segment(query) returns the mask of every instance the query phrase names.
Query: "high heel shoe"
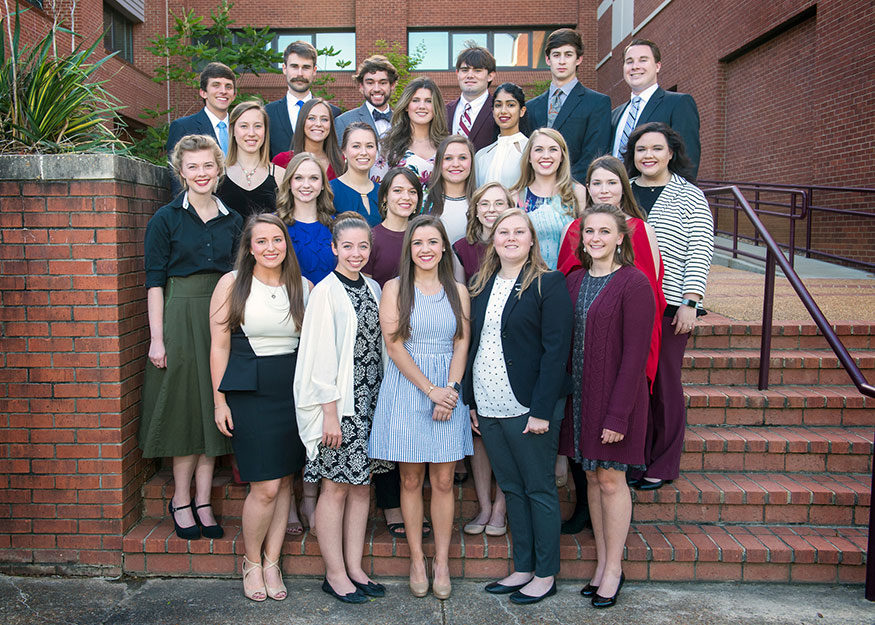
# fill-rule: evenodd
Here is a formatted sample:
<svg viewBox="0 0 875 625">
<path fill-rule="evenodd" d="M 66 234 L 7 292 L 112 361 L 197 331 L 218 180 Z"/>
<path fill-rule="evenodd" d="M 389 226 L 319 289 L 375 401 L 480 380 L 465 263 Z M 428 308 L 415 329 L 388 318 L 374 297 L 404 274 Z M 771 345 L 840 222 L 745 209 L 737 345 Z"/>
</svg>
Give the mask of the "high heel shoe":
<svg viewBox="0 0 875 625">
<path fill-rule="evenodd" d="M 439 599 L 444 600 L 448 599 L 451 595 L 452 589 L 451 579 L 444 584 L 438 583 L 436 576 L 436 563 L 433 558 L 432 567 L 432 573 L 434 577 L 432 584 L 432 591 L 434 596 Z"/>
<path fill-rule="evenodd" d="M 200 529 L 201 535 L 207 538 L 214 539 L 218 539 L 224 537 L 224 529 L 217 523 L 213 525 L 205 525 L 202 521 L 197 510 L 207 507 L 211 507 L 211 503 L 207 503 L 205 504 L 194 506 L 194 514 L 195 520 Z"/>
<path fill-rule="evenodd" d="M 426 578 L 424 582 L 415 582 L 410 578 L 409 585 L 411 592 L 415 597 L 420 598 L 424 597 L 428 594 L 429 584 L 428 566 L 427 559 L 423 555 L 423 562 L 425 570 L 425 576 Z"/>
<path fill-rule="evenodd" d="M 604 597 L 596 593 L 592 598 L 591 605 L 596 608 L 608 608 L 614 606 L 617 602 L 618 597 L 625 580 L 625 575 L 621 572 L 621 577 L 615 594 L 611 597 Z"/>
<path fill-rule="evenodd" d="M 267 596 L 266 590 L 264 586 L 253 591 L 246 591 L 245 580 L 249 574 L 258 569 L 262 569 L 262 565 L 251 561 L 244 555 L 243 560 L 242 568 L 244 587 L 244 594 L 247 598 L 256 602 L 262 602 L 266 600 Z M 249 568 L 246 567 L 250 564 Z"/>
<path fill-rule="evenodd" d="M 584 597 L 590 598 L 596 595 L 598 591 L 598 587 L 591 584 L 588 584 L 581 589 L 580 594 Z"/>
<path fill-rule="evenodd" d="M 172 501 L 171 499 L 168 503 L 168 509 L 174 524 L 176 535 L 180 538 L 186 540 L 193 540 L 201 538 L 201 530 L 197 520 L 197 516 L 195 513 L 195 525 L 187 527 L 181 527 L 176 520 L 174 512 L 188 508 L 192 508 L 192 502 L 184 506 L 174 508 Z"/>
<path fill-rule="evenodd" d="M 266 580 L 265 581 L 267 596 L 274 600 L 281 601 L 285 599 L 288 595 L 287 590 L 282 580 L 282 571 L 279 566 L 280 558 L 275 561 L 272 561 L 263 553 L 263 560 L 266 564 L 263 565 L 263 572 L 270 568 L 276 568 L 280 577 L 280 585 L 277 587 L 268 586 Z"/>
</svg>

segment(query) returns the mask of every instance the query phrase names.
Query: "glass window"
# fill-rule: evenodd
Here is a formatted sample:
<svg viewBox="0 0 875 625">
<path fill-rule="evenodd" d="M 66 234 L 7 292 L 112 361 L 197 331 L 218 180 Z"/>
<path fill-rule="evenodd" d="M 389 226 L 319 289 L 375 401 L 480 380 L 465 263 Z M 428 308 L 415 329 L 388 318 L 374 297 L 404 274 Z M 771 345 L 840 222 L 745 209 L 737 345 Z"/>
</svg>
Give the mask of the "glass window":
<svg viewBox="0 0 875 625">
<path fill-rule="evenodd" d="M 529 45 L 530 37 L 529 33 L 495 33 L 493 36 L 493 53 L 496 59 L 497 66 L 502 67 L 517 67 L 526 68 L 530 66 L 529 53 Z"/>
<path fill-rule="evenodd" d="M 424 56 L 422 61 L 417 67 L 417 69 L 424 70 L 443 70 L 448 69 L 449 49 L 448 32 L 416 32 L 409 34 L 408 41 L 408 50 L 415 50 L 421 45 L 424 52 Z"/>
<path fill-rule="evenodd" d="M 510 31 L 459 30 L 455 31 L 408 31 L 408 50 L 415 50 L 421 45 L 425 53 L 423 62 L 416 68 L 422 70 L 454 70 L 457 54 L 471 43 L 485 47 L 493 53 L 498 67 L 510 69 L 547 68 L 543 52 L 546 38 L 555 28 L 551 27 L 536 30 L 526 29 Z"/>
<path fill-rule="evenodd" d="M 276 32 L 272 45 L 273 49 L 282 54 L 289 44 L 296 41 L 304 41 L 310 43 L 318 50 L 331 49 L 339 54 L 332 56 L 320 55 L 317 61 L 318 69 L 322 71 L 355 71 L 356 38 L 354 32 L 286 32 Z M 337 61 L 348 62 L 343 68 L 337 66 Z"/>
<path fill-rule="evenodd" d="M 462 50 L 472 45 L 476 45 L 489 48 L 487 33 L 469 33 L 464 32 L 460 33 L 451 33 L 452 47 L 452 54 L 450 58 L 450 67 L 455 68 L 456 59 Z"/>
<path fill-rule="evenodd" d="M 113 52 L 117 51 L 119 56 L 130 62 L 133 62 L 133 24 L 127 18 L 114 8 L 108 5 L 104 4 L 104 28 L 106 32 L 104 39 L 104 45 L 106 49 Z"/>
</svg>

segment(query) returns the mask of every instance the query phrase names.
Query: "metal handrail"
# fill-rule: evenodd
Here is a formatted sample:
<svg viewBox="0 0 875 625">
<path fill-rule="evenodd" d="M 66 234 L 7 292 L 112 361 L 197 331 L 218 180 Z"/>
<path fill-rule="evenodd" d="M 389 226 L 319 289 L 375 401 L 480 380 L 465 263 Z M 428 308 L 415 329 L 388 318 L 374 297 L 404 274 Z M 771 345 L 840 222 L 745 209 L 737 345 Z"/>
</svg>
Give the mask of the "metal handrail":
<svg viewBox="0 0 875 625">
<path fill-rule="evenodd" d="M 875 398 L 875 387 L 868 382 L 794 269 L 737 186 L 732 185 L 704 189 L 705 196 L 712 196 L 731 193 L 746 215 L 767 248 L 759 379 L 758 388 L 762 390 L 768 389 L 768 380 L 773 313 L 775 274 L 776 263 L 781 266 L 782 271 L 853 382 L 858 391 L 865 396 Z M 870 505 L 870 513 L 867 558 L 867 570 L 865 595 L 868 600 L 875 601 L 875 560 L 870 556 L 875 555 L 875 513 Z M 875 464 L 873 464 L 872 483 L 872 492 L 875 492 Z"/>
</svg>

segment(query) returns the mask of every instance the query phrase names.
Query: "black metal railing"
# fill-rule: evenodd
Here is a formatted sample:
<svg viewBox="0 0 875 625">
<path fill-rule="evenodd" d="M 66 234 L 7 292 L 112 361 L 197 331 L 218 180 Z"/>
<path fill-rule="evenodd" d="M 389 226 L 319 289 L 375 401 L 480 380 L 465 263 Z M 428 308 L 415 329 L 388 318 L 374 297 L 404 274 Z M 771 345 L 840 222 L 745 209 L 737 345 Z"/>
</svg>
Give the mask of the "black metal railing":
<svg viewBox="0 0 875 625">
<path fill-rule="evenodd" d="M 776 264 L 780 266 L 791 285 L 859 392 L 865 396 L 875 398 L 875 387 L 869 383 L 802 281 L 789 261 L 737 186 L 736 185 L 706 188 L 704 192 L 709 201 L 730 195 L 743 213 L 747 216 L 759 239 L 766 248 L 766 266 L 763 305 L 762 331 L 758 388 L 763 391 L 768 388 Z M 870 556 L 875 555 L 875 515 L 870 505 L 870 515 L 868 541 L 866 586 L 865 595 L 868 600 L 875 601 L 875 560 Z M 872 492 L 875 492 L 875 464 L 873 464 L 872 483 Z"/>
</svg>

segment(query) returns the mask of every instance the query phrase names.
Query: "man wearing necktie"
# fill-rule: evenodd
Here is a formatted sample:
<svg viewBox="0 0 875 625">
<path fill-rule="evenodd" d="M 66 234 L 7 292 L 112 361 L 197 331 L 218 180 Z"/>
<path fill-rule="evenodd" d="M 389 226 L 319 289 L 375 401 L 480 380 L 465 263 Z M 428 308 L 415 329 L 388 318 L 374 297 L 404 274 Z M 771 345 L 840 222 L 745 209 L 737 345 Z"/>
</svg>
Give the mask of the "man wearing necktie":
<svg viewBox="0 0 875 625">
<path fill-rule="evenodd" d="M 657 84 L 658 74 L 661 69 L 661 52 L 654 42 L 643 39 L 635 39 L 624 49 L 624 79 L 631 91 L 630 100 L 615 108 L 612 113 L 612 154 L 623 161 L 629 135 L 634 128 L 648 122 L 663 122 L 680 134 L 684 141 L 687 154 L 693 164 L 693 175 L 697 175 L 701 151 L 699 133 L 700 121 L 697 106 L 691 95 L 664 90 Z"/>
<path fill-rule="evenodd" d="M 199 94 L 204 102 L 204 108 L 194 114 L 177 119 L 170 124 L 166 149 L 168 156 L 172 153 L 173 149 L 183 136 L 195 134 L 205 135 L 215 139 L 227 156 L 229 136 L 229 111 L 236 94 L 236 76 L 229 67 L 221 63 L 214 62 L 208 64 L 201 73 Z M 181 190 L 175 176 L 171 176 L 171 190 L 174 196 Z"/>
<path fill-rule="evenodd" d="M 583 43 L 578 32 L 564 27 L 553 32 L 548 36 L 545 46 L 546 61 L 551 73 L 551 83 L 548 91 L 532 99 L 526 106 L 533 128 L 550 127 L 560 132 L 568 145 L 572 177 L 583 183 L 589 163 L 598 156 L 608 153 L 610 146 L 610 99 L 605 95 L 584 87 L 577 79 L 576 72 L 582 61 Z"/>
<path fill-rule="evenodd" d="M 452 134 L 460 134 L 469 138 L 477 151 L 493 143 L 498 135 L 498 129 L 493 116 L 493 100 L 488 90 L 496 71 L 496 62 L 494 57 L 487 49 L 480 46 L 472 46 L 460 51 L 456 61 L 456 73 L 461 93 L 460 97 L 446 105 L 447 117 Z"/>
<path fill-rule="evenodd" d="M 360 107 L 347 111 L 335 119 L 336 131 L 338 142 L 342 142 L 342 138 L 346 127 L 353 122 L 358 121 L 366 123 L 373 127 L 380 138 L 388 131 L 391 125 L 392 110 L 390 108 L 390 100 L 393 93 L 397 79 L 397 70 L 385 56 L 379 55 L 374 55 L 367 58 L 359 65 L 355 78 L 359 90 L 365 101 Z"/>
</svg>

